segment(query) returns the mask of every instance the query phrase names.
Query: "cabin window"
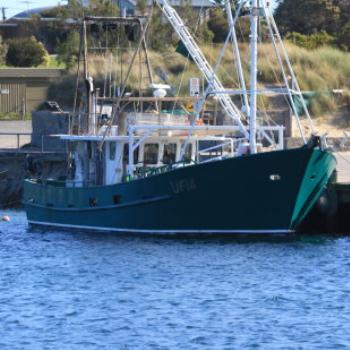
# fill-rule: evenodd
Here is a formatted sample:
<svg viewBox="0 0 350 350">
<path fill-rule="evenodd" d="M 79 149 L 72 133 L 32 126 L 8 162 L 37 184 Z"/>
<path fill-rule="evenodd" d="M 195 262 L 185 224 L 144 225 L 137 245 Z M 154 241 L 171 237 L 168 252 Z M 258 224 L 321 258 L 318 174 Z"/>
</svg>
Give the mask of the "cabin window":
<svg viewBox="0 0 350 350">
<path fill-rule="evenodd" d="M 114 195 L 113 198 L 113 202 L 114 204 L 118 204 L 121 203 L 121 195 Z"/>
<path fill-rule="evenodd" d="M 124 164 L 128 164 L 129 152 L 129 144 L 125 144 L 124 146 L 123 155 L 123 162 Z M 139 161 L 139 147 L 137 147 L 134 151 L 133 158 L 134 156 L 134 164 L 137 164 Z"/>
<path fill-rule="evenodd" d="M 186 148 L 184 154 L 184 160 L 186 161 L 190 161 L 192 158 L 192 144 L 190 143 L 189 142 L 186 146 Z M 182 146 L 183 148 L 183 145 Z"/>
<path fill-rule="evenodd" d="M 170 144 L 165 144 L 164 147 L 163 160 L 163 164 L 173 164 L 176 160 L 176 153 L 177 145 L 174 143 Z"/>
<path fill-rule="evenodd" d="M 115 160 L 116 152 L 116 142 L 109 142 L 109 156 L 110 160 Z"/>
<path fill-rule="evenodd" d="M 159 144 L 155 143 L 151 143 L 153 144 L 145 144 L 144 147 L 144 164 L 157 164 L 158 162 L 158 158 Z"/>
<path fill-rule="evenodd" d="M 93 146 L 91 142 L 87 142 L 87 150 L 89 159 L 93 159 Z"/>
</svg>

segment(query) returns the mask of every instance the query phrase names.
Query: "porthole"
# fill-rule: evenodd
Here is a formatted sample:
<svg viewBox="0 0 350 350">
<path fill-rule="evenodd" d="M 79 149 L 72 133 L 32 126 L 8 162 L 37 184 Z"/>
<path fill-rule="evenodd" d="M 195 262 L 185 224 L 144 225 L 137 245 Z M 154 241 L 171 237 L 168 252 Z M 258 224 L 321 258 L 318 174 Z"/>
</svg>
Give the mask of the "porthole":
<svg viewBox="0 0 350 350">
<path fill-rule="evenodd" d="M 89 204 L 91 207 L 95 207 L 97 205 L 97 201 L 96 198 L 91 197 L 90 199 L 89 197 Z"/>
<path fill-rule="evenodd" d="M 271 181 L 279 181 L 281 180 L 281 176 L 277 174 L 271 174 L 269 178 L 270 178 Z"/>
<path fill-rule="evenodd" d="M 113 202 L 114 204 L 118 204 L 121 203 L 121 195 L 114 195 L 113 198 Z"/>
</svg>

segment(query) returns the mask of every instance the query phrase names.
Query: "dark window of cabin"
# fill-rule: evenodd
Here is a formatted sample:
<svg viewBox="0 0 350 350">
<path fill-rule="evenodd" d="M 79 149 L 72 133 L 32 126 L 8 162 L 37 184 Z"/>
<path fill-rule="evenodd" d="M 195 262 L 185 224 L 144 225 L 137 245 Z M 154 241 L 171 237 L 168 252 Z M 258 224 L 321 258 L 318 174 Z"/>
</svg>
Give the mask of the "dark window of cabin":
<svg viewBox="0 0 350 350">
<path fill-rule="evenodd" d="M 163 164 L 171 164 L 175 162 L 176 160 L 176 151 L 177 147 L 176 143 L 171 143 L 173 144 L 166 144 L 164 145 L 163 160 Z"/>
<path fill-rule="evenodd" d="M 114 204 L 118 204 L 121 203 L 121 195 L 114 195 L 113 198 L 113 202 Z"/>
<path fill-rule="evenodd" d="M 184 156 L 184 160 L 186 161 L 190 161 L 192 158 L 192 144 L 190 143 L 188 143 L 185 150 Z"/>
<path fill-rule="evenodd" d="M 129 144 L 125 144 L 124 146 L 123 155 L 123 162 L 124 164 L 128 164 L 129 152 Z M 138 154 L 139 156 L 139 147 L 137 147 L 134 151 L 134 164 L 136 164 L 139 162 L 138 158 L 139 160 Z"/>
<path fill-rule="evenodd" d="M 158 160 L 158 156 L 159 144 L 155 143 L 151 143 L 153 144 L 145 144 L 144 147 L 144 164 L 157 164 Z"/>
<path fill-rule="evenodd" d="M 88 155 L 89 159 L 92 159 L 93 157 L 93 147 L 92 142 L 87 142 L 87 147 Z"/>
<path fill-rule="evenodd" d="M 116 152 L 116 142 L 109 142 L 109 156 L 110 160 L 115 160 Z"/>
<path fill-rule="evenodd" d="M 89 199 L 89 204 L 91 207 L 95 207 L 97 205 L 97 201 L 96 198 L 92 197 L 90 198 Z"/>
</svg>

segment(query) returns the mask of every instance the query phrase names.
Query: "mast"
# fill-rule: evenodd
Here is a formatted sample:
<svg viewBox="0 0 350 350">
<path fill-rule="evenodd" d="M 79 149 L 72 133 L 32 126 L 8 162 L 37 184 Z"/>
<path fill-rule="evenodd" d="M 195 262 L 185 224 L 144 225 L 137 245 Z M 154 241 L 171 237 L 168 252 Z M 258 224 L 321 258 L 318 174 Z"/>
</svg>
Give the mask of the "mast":
<svg viewBox="0 0 350 350">
<path fill-rule="evenodd" d="M 250 72 L 251 76 L 250 83 L 250 116 L 249 120 L 250 130 L 249 134 L 250 142 L 250 150 L 251 154 L 257 153 L 256 140 L 256 128 L 257 106 L 257 73 L 258 45 L 258 21 L 259 13 L 258 0 L 252 0 L 251 12 L 250 21 L 251 25 L 250 44 L 250 58 L 251 62 L 250 67 Z"/>
<path fill-rule="evenodd" d="M 95 134 L 96 130 L 95 129 L 95 116 L 94 111 L 95 113 L 94 92 L 94 86 L 92 77 L 89 76 L 88 65 L 88 51 L 87 32 L 87 28 L 86 21 L 84 18 L 83 25 L 83 40 L 84 62 L 84 77 L 86 89 L 87 104 L 86 105 L 86 123 L 85 128 L 87 132 L 91 134 Z"/>
<path fill-rule="evenodd" d="M 235 26 L 232 14 L 232 10 L 230 2 L 232 0 L 226 0 L 225 3 L 227 17 L 230 28 L 232 28 L 231 38 L 232 42 L 232 46 L 234 57 L 236 57 L 236 68 L 238 72 L 239 80 L 241 89 L 244 91 L 243 96 L 243 100 L 245 108 L 245 112 L 248 117 L 250 114 L 249 100 L 247 92 L 245 80 L 242 65 L 241 56 L 239 50 Z"/>
<path fill-rule="evenodd" d="M 211 66 L 205 57 L 197 44 L 189 32 L 184 23 L 175 10 L 167 0 L 156 0 L 156 2 L 169 22 L 176 32 L 195 63 L 208 82 L 210 87 L 214 90 L 219 91 L 223 91 L 225 90 L 221 82 L 218 78 Z M 219 101 L 227 115 L 235 121 L 238 125 L 242 134 L 247 138 L 249 137 L 247 129 L 242 120 L 242 113 L 227 94 L 220 94 L 218 97 Z"/>
</svg>

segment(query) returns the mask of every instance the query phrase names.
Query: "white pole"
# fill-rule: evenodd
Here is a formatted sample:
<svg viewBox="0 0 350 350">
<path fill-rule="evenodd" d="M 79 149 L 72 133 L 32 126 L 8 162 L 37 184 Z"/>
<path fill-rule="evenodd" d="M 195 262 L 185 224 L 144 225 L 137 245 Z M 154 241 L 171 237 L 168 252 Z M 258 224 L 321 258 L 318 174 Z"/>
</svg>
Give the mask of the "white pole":
<svg viewBox="0 0 350 350">
<path fill-rule="evenodd" d="M 233 19 L 231 6 L 230 1 L 231 0 L 226 0 L 225 7 L 226 5 L 226 10 L 228 21 L 230 27 L 232 32 L 231 33 L 232 45 L 234 57 L 236 57 L 236 70 L 237 68 L 240 84 L 240 88 L 244 91 L 243 96 L 244 103 L 245 107 L 245 112 L 248 117 L 250 114 L 250 110 L 248 97 L 244 75 L 242 65 L 241 58 L 238 45 L 237 37 L 235 27 L 235 23 Z"/>
<path fill-rule="evenodd" d="M 251 93 L 250 96 L 250 149 L 251 154 L 257 153 L 256 140 L 256 127 L 257 105 L 257 96 L 256 92 L 257 88 L 257 75 L 258 43 L 258 19 L 259 15 L 258 0 L 252 0 L 251 15 L 251 26 L 250 49 L 251 60 L 250 75 L 251 73 L 250 88 Z"/>
<path fill-rule="evenodd" d="M 133 127 L 129 126 L 128 129 L 128 169 L 128 173 L 129 177 L 131 177 L 133 176 L 134 164 L 134 159 L 133 154 L 134 156 L 133 143 L 133 134 L 134 132 Z"/>
</svg>

